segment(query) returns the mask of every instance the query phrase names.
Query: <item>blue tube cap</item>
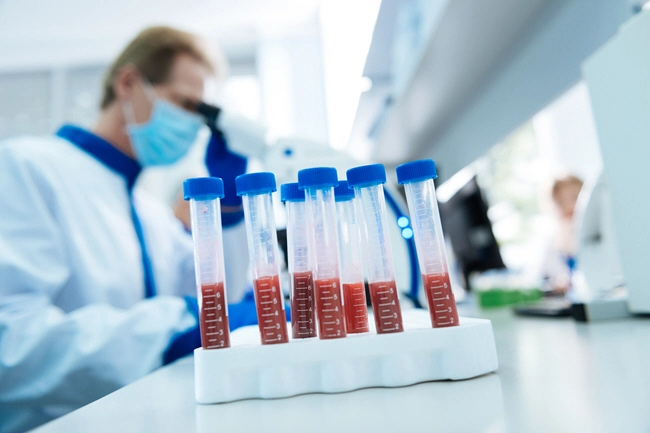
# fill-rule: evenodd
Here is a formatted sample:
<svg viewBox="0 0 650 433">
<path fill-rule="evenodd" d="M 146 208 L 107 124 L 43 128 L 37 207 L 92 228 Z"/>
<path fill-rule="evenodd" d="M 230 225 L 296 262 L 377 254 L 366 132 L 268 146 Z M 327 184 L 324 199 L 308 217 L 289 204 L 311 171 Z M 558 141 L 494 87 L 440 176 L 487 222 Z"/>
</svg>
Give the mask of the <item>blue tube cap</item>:
<svg viewBox="0 0 650 433">
<path fill-rule="evenodd" d="M 299 188 L 299 184 L 296 182 L 293 183 L 286 183 L 281 185 L 281 201 L 284 202 L 288 201 L 291 202 L 305 202 L 305 192 Z"/>
<path fill-rule="evenodd" d="M 397 166 L 396 169 L 398 184 L 402 184 L 427 180 L 430 179 L 434 179 L 438 178 L 435 163 L 432 159 L 427 159 L 425 160 L 421 160 L 410 162 Z"/>
<path fill-rule="evenodd" d="M 274 174 L 270 172 L 260 172 L 256 173 L 244 174 L 236 177 L 236 187 L 238 196 L 251 195 L 257 195 L 277 191 L 275 178 Z"/>
<path fill-rule="evenodd" d="M 359 187 L 368 187 L 386 183 L 386 172 L 384 166 L 381 164 L 372 164 L 370 165 L 360 166 L 347 170 L 347 178 L 350 188 Z"/>
<path fill-rule="evenodd" d="M 184 199 L 187 200 L 193 199 L 200 200 L 209 200 L 224 197 L 224 185 L 221 178 L 213 177 L 203 177 L 201 178 L 191 178 L 184 181 L 183 185 Z"/>
<path fill-rule="evenodd" d="M 335 197 L 335 201 L 338 202 L 348 201 L 353 199 L 355 197 L 354 190 L 350 188 L 347 180 L 340 180 L 338 186 L 334 188 Z"/>
<path fill-rule="evenodd" d="M 318 167 L 314 168 L 303 169 L 298 172 L 298 181 L 300 189 L 311 188 L 325 188 L 336 187 L 338 184 L 338 177 L 336 169 L 332 167 Z"/>
</svg>

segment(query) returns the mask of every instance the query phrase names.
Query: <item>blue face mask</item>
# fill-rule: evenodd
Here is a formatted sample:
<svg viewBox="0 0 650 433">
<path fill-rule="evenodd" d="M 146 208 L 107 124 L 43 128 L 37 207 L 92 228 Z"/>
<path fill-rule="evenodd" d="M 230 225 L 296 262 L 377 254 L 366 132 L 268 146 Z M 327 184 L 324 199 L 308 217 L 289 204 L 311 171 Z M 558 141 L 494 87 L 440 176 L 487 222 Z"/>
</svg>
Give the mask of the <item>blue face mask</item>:
<svg viewBox="0 0 650 433">
<path fill-rule="evenodd" d="M 142 124 L 135 124 L 132 106 L 123 107 L 133 121 L 126 127 L 138 162 L 145 167 L 152 166 L 169 165 L 179 160 L 187 153 L 197 137 L 199 131 L 203 124 L 199 116 L 188 112 L 156 96 L 151 84 L 143 83 L 145 91 L 153 103 L 153 109 L 149 120 Z"/>
</svg>

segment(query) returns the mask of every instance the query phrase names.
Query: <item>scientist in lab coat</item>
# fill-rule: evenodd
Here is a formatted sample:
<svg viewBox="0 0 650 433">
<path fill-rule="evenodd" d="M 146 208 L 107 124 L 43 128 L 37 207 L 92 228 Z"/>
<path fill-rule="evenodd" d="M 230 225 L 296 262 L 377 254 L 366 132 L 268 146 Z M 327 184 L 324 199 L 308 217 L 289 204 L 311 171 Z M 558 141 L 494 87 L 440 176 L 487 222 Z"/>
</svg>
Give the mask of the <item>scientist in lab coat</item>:
<svg viewBox="0 0 650 433">
<path fill-rule="evenodd" d="M 54 136 L 15 138 L 0 144 L 0 431 L 16 431 L 28 428 L 75 409 L 113 391 L 182 356 L 199 346 L 191 238 L 169 209 L 133 186 L 143 168 L 171 164 L 183 156 L 194 142 L 203 123 L 195 111 L 203 96 L 205 80 L 219 72 L 194 35 L 166 27 L 144 29 L 123 51 L 108 70 L 104 86 L 100 117 L 92 131 L 66 124 Z M 210 175 L 223 177 L 227 192 L 223 202 L 224 239 L 235 245 L 225 247 L 227 257 L 245 246 L 241 204 L 234 191 L 234 178 L 245 171 L 246 159 L 227 151 L 223 135 L 214 132 L 205 159 Z M 254 309 L 235 305 L 230 308 L 231 326 L 254 322 Z M 229 239 L 229 230 L 237 233 Z"/>
</svg>

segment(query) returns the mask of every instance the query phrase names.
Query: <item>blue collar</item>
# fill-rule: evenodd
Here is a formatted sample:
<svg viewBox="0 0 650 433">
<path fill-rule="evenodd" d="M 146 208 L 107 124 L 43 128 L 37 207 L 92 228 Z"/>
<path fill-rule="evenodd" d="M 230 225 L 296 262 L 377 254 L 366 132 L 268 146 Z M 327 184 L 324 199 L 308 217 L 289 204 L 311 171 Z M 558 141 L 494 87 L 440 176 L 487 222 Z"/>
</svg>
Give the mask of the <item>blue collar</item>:
<svg viewBox="0 0 650 433">
<path fill-rule="evenodd" d="M 131 190 L 142 168 L 138 162 L 124 154 L 106 140 L 82 128 L 71 125 L 65 125 L 60 128 L 56 134 L 57 136 L 67 140 L 92 156 L 112 170 L 125 178 L 129 191 Z"/>
</svg>

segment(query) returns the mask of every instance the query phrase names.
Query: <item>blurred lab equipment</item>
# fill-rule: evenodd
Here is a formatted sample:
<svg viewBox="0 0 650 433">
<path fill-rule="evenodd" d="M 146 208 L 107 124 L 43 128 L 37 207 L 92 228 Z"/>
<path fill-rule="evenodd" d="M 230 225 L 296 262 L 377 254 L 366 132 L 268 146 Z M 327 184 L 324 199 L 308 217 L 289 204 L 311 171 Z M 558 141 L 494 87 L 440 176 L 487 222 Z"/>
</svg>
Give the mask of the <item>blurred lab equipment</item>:
<svg viewBox="0 0 650 433">
<path fill-rule="evenodd" d="M 611 199 L 610 209 L 613 232 L 616 236 L 617 252 L 628 293 L 627 304 L 631 313 L 650 313 L 650 291 L 648 287 L 648 269 L 647 260 L 650 255 L 650 232 L 647 228 L 647 223 L 650 219 L 650 202 L 645 199 L 650 181 L 650 172 L 647 168 L 647 162 L 650 158 L 650 121 L 650 80 L 650 59 L 647 42 L 650 37 L 650 11 L 644 9 L 619 28 L 617 33 L 582 64 L 583 76 L 588 88 L 604 163 L 604 176 Z M 582 255 L 588 254 L 583 248 Z"/>
<path fill-rule="evenodd" d="M 587 180 L 578 198 L 576 205 L 575 222 L 577 226 L 577 246 L 576 255 L 579 270 L 583 273 L 587 284 L 587 293 L 582 294 L 583 298 L 598 298 L 606 295 L 616 288 L 623 285 L 623 280 L 621 266 L 617 252 L 617 248 L 612 217 L 611 201 L 606 183 L 602 173 L 595 178 Z"/>
<path fill-rule="evenodd" d="M 463 275 L 466 289 L 471 291 L 470 276 L 473 272 L 480 272 L 495 269 L 504 269 L 505 265 L 501 257 L 499 246 L 493 233 L 491 223 L 487 213 L 488 207 L 483 197 L 475 176 L 461 186 L 446 201 L 439 203 L 440 215 L 444 232 L 449 238 Z"/>
<path fill-rule="evenodd" d="M 602 173 L 586 181 L 576 202 L 575 219 L 577 238 L 577 249 L 576 254 L 577 268 L 572 277 L 572 289 L 567 296 L 571 300 L 573 317 L 580 321 L 595 321 L 625 317 L 631 315 L 628 306 L 628 293 L 624 286 L 623 272 L 619 256 L 612 217 L 612 207 L 609 189 Z"/>
</svg>

